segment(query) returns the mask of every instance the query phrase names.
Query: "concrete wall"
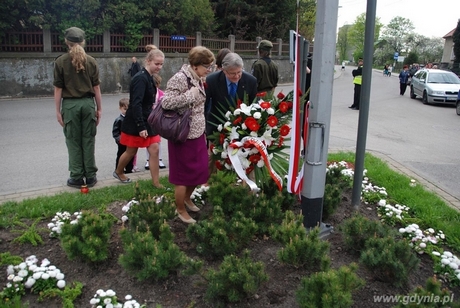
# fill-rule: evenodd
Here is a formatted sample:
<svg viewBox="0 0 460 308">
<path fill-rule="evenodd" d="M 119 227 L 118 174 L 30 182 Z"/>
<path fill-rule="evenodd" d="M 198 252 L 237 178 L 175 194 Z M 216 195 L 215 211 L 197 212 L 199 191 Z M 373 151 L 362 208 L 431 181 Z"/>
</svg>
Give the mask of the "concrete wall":
<svg viewBox="0 0 460 308">
<path fill-rule="evenodd" d="M 48 96 L 52 96 L 54 91 L 53 84 L 53 71 L 54 59 L 61 54 L 29 54 L 19 57 L 15 54 L 0 53 L 0 98 L 17 97 Z M 136 56 L 139 61 L 143 61 L 144 54 L 115 54 L 111 53 L 110 56 L 103 54 L 91 54 L 98 62 L 100 71 L 101 87 L 103 94 L 123 92 L 129 92 L 130 75 L 128 73 L 131 63 L 131 57 Z M 165 64 L 161 73 L 163 80 L 161 88 L 165 87 L 168 79 L 185 63 L 188 63 L 187 55 L 181 54 L 166 54 Z M 293 69 L 289 61 L 288 57 L 282 57 L 274 56 L 273 59 L 279 66 L 280 83 L 293 83 Z M 256 59 L 255 57 L 243 57 L 245 71 L 250 72 L 252 64 Z"/>
</svg>

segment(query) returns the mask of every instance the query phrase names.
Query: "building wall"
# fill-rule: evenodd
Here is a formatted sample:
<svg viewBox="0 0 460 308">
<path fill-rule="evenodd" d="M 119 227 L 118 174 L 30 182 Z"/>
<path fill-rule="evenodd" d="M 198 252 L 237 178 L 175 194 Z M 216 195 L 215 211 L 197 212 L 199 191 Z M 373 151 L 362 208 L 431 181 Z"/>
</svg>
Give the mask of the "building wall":
<svg viewBox="0 0 460 308">
<path fill-rule="evenodd" d="M 9 54 L 5 53 L 0 53 L 0 98 L 17 97 L 46 96 L 52 96 L 54 91 L 53 84 L 53 70 L 54 60 L 60 54 L 45 54 L 41 53 L 33 54 L 29 53 L 20 55 L 16 53 Z M 140 62 L 145 54 L 115 54 L 111 53 L 110 55 L 98 54 L 89 54 L 95 58 L 99 65 L 102 94 L 108 94 L 129 91 L 130 76 L 127 72 L 131 65 L 131 57 L 136 56 Z M 186 54 L 166 54 L 165 63 L 161 72 L 162 81 L 161 88 L 165 87 L 168 79 L 179 70 L 182 65 L 188 62 Z M 274 56 L 273 59 L 279 66 L 280 83 L 293 83 L 293 66 L 289 62 L 289 57 Z M 245 55 L 243 58 L 245 71 L 250 72 L 252 64 L 257 58 Z"/>
<path fill-rule="evenodd" d="M 449 37 L 445 39 L 445 41 L 442 58 L 442 63 L 447 63 L 452 64 L 453 62 L 454 57 L 453 54 L 453 38 L 451 37 Z"/>
</svg>

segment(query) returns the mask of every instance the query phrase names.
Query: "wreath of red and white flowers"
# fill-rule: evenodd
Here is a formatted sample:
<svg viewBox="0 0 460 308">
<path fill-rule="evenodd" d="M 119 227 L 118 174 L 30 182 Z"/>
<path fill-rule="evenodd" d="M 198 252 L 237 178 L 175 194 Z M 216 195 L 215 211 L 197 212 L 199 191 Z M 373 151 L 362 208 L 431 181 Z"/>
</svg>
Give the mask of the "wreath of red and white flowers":
<svg viewBox="0 0 460 308">
<path fill-rule="evenodd" d="M 274 96 L 269 97 L 264 93 L 259 93 L 253 103 L 247 103 L 247 96 L 244 101 L 237 99 L 235 107 L 228 111 L 220 110 L 218 117 L 221 123 L 217 127 L 217 131 L 208 137 L 212 143 L 210 147 L 214 163 L 218 170 L 237 172 L 242 180 L 247 180 L 246 175 L 253 173 L 257 184 L 262 184 L 272 178 L 281 190 L 283 177 L 287 174 L 289 153 L 285 151 L 291 128 L 293 91 L 285 95 L 281 92 Z"/>
</svg>

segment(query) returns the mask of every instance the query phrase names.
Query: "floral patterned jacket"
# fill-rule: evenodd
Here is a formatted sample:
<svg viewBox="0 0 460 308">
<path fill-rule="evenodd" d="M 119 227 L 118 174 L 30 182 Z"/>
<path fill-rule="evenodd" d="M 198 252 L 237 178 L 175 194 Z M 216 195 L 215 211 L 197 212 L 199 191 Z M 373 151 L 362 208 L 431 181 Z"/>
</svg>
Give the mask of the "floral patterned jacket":
<svg viewBox="0 0 460 308">
<path fill-rule="evenodd" d="M 162 101 L 162 107 L 165 109 L 179 110 L 179 112 L 183 111 L 191 105 L 192 111 L 191 116 L 192 118 L 190 131 L 187 139 L 196 139 L 205 133 L 205 123 L 204 108 L 206 96 L 203 81 L 194 73 L 189 64 L 184 64 L 178 72 L 168 80 L 167 85 Z M 191 90 L 196 86 L 199 90 L 199 95 L 195 96 Z"/>
</svg>

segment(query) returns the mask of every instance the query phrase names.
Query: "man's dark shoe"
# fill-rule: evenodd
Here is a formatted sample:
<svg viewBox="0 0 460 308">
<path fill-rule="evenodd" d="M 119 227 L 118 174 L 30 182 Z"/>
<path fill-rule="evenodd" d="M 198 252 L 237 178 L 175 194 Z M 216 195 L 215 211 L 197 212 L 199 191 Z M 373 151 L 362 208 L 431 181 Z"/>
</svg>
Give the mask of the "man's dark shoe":
<svg viewBox="0 0 460 308">
<path fill-rule="evenodd" d="M 67 186 L 73 187 L 76 188 L 81 188 L 82 185 L 85 185 L 85 183 L 83 179 L 77 179 L 79 180 L 70 178 L 67 181 Z"/>
<path fill-rule="evenodd" d="M 360 109 L 356 107 L 354 107 L 350 109 L 354 110 L 358 110 Z"/>
<path fill-rule="evenodd" d="M 347 108 L 350 108 L 352 109 L 356 107 L 352 105 Z"/>
<path fill-rule="evenodd" d="M 91 178 L 86 178 L 86 184 L 88 187 L 92 187 L 97 183 L 97 179 L 96 176 Z"/>
</svg>

